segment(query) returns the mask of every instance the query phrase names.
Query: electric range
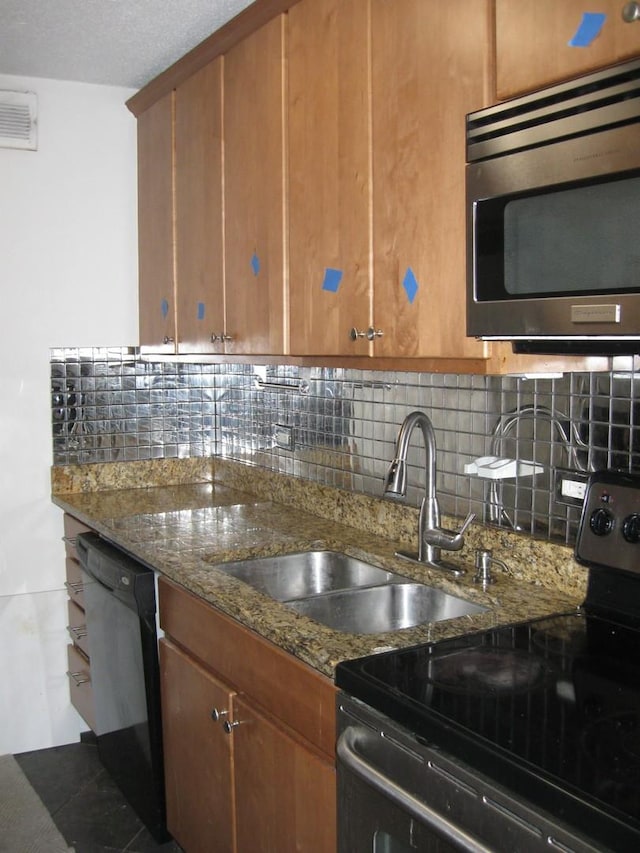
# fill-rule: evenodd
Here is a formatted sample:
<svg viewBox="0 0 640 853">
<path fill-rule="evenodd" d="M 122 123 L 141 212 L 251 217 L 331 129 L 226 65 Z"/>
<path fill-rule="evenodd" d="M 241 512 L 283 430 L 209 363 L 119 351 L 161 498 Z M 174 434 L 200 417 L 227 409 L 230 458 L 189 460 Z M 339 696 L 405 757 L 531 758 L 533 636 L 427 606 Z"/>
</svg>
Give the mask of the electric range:
<svg viewBox="0 0 640 853">
<path fill-rule="evenodd" d="M 542 811 L 586 838 L 599 850 L 623 851 L 640 850 L 640 476 L 614 471 L 593 473 L 587 486 L 575 552 L 576 560 L 589 568 L 588 592 L 583 606 L 574 611 L 342 663 L 336 670 L 337 687 L 404 727 L 418 742 L 449 755 L 533 808 Z"/>
</svg>

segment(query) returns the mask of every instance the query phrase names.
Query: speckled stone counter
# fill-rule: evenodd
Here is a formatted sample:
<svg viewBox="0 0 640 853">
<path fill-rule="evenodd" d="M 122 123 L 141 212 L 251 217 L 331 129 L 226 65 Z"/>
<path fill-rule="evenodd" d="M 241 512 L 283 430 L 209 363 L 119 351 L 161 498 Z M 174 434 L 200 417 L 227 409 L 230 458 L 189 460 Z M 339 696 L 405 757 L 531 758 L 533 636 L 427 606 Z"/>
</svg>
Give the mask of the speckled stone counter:
<svg viewBox="0 0 640 853">
<path fill-rule="evenodd" d="M 464 551 L 450 558 L 467 566 L 467 574 L 458 578 L 395 558 L 395 549 L 414 545 L 418 511 L 233 463 L 209 460 L 199 465 L 147 466 L 134 463 L 52 470 L 53 500 L 57 505 L 155 569 L 331 678 L 337 662 L 391 647 L 402 647 L 577 607 L 583 598 L 587 572 L 572 561 L 570 549 L 554 546 L 472 524 Z M 216 568 L 225 561 L 307 550 L 314 548 L 338 550 L 488 607 L 487 612 L 384 634 L 362 635 L 340 633 L 300 615 Z M 497 582 L 485 589 L 473 583 L 472 556 L 474 547 L 493 547 L 495 555 L 507 562 L 509 571 L 496 573 Z"/>
</svg>

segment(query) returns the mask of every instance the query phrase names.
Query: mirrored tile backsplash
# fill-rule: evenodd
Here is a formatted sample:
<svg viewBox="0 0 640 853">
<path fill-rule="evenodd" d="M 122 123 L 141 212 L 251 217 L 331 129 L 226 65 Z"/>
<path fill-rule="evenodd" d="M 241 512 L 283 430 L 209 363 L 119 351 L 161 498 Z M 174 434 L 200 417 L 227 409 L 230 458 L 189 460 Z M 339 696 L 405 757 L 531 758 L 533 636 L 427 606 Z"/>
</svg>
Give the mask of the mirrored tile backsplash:
<svg viewBox="0 0 640 853">
<path fill-rule="evenodd" d="M 535 378 L 388 372 L 332 368 L 270 367 L 234 364 L 216 365 L 142 361 L 135 348 L 66 348 L 51 350 L 51 404 L 54 465 L 217 455 L 318 482 L 379 497 L 402 420 L 415 408 L 427 412 L 434 426 L 437 446 L 437 486 L 442 512 L 462 517 L 471 509 L 484 521 L 556 541 L 573 543 L 580 512 L 580 501 L 562 493 L 562 477 L 579 483 L 588 471 L 608 467 L 640 469 L 640 375 L 632 368 L 601 373 L 577 373 L 551 378 Z M 425 482 L 423 438 L 417 430 L 410 445 L 408 503 L 418 506 Z"/>
</svg>

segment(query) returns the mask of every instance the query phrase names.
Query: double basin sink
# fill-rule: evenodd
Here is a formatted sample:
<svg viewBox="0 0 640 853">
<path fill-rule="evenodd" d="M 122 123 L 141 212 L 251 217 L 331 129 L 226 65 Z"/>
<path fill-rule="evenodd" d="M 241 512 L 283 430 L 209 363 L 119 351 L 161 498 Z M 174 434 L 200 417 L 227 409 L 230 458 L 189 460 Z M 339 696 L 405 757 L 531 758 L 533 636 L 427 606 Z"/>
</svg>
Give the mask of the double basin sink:
<svg viewBox="0 0 640 853">
<path fill-rule="evenodd" d="M 217 569 L 247 584 L 301 614 L 340 632 L 367 634 L 382 633 L 481 612 L 486 608 L 424 584 L 419 583 L 340 552 L 325 550 L 307 552 L 218 564 Z"/>
</svg>

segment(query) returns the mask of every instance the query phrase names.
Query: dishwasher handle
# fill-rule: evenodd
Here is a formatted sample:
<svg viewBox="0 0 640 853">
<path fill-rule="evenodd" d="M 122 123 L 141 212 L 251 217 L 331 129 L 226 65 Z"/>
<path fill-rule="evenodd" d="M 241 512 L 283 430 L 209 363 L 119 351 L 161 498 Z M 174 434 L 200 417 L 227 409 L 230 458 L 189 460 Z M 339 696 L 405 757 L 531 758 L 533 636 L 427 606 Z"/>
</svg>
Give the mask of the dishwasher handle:
<svg viewBox="0 0 640 853">
<path fill-rule="evenodd" d="M 88 565 L 88 545 L 86 541 L 81 536 L 77 536 L 74 541 L 75 546 L 79 562 L 82 567 L 86 569 Z"/>
<path fill-rule="evenodd" d="M 115 584 L 109 581 L 112 572 L 106 574 L 101 570 L 105 564 L 101 550 L 104 546 L 98 534 L 91 532 L 86 532 L 78 535 L 76 539 L 76 549 L 80 566 L 90 578 L 110 592 L 114 592 Z M 95 553 L 93 559 L 91 557 L 91 552 Z"/>
<path fill-rule="evenodd" d="M 337 744 L 337 755 L 345 766 L 366 783 L 413 817 L 427 826 L 448 842 L 456 845 L 465 853 L 492 853 L 492 850 L 458 827 L 445 817 L 405 790 L 395 781 L 368 762 L 361 753 L 366 746 L 376 736 L 363 727 L 348 726 L 339 737 Z"/>
</svg>

